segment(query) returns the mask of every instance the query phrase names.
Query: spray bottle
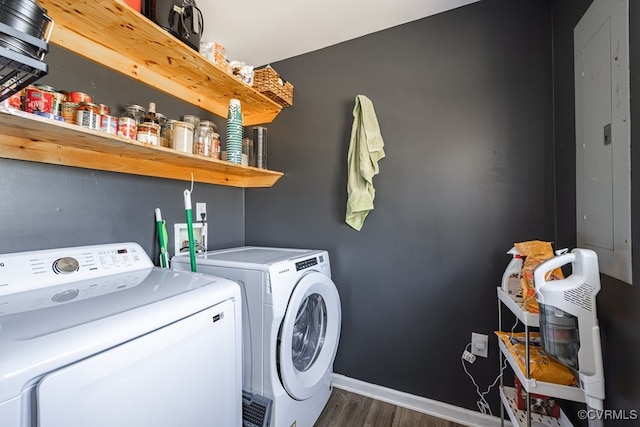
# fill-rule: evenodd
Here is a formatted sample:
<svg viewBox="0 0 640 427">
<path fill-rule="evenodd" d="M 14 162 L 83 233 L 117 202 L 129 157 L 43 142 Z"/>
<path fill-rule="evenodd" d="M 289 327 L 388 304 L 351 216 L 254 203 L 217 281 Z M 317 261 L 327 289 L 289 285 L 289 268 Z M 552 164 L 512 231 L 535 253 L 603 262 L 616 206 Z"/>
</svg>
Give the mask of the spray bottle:
<svg viewBox="0 0 640 427">
<path fill-rule="evenodd" d="M 506 253 L 512 255 L 512 259 L 507 266 L 504 273 L 503 273 L 501 285 L 504 292 L 513 297 L 520 296 L 522 292 L 521 287 L 521 272 L 523 265 L 523 257 L 514 246 Z"/>
</svg>

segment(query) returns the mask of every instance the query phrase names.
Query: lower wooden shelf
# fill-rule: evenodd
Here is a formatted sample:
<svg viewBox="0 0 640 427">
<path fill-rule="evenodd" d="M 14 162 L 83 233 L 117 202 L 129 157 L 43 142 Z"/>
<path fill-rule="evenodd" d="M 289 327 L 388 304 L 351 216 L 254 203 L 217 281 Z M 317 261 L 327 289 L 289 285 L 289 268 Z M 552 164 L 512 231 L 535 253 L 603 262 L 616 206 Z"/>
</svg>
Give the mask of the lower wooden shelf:
<svg viewBox="0 0 640 427">
<path fill-rule="evenodd" d="M 110 135 L 71 124 L 56 121 L 16 110 L 2 109 L 0 113 L 0 157 L 14 159 L 107 171 L 189 181 L 193 178 L 195 182 L 247 188 L 256 187 L 271 187 L 284 175 L 280 172 L 239 165 L 220 160 L 205 158 L 163 147 L 155 146 Z"/>
</svg>

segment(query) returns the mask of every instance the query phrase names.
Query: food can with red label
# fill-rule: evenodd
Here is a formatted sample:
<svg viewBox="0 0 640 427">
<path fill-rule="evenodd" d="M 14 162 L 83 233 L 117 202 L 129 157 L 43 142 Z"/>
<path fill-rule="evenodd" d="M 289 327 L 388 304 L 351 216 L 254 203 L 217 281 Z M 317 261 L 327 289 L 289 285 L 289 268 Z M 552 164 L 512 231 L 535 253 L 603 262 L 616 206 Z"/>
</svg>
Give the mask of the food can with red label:
<svg viewBox="0 0 640 427">
<path fill-rule="evenodd" d="M 118 131 L 118 118 L 114 116 L 108 115 L 101 115 L 101 121 L 100 130 L 108 134 L 116 135 Z"/>
<path fill-rule="evenodd" d="M 76 124 L 81 126 L 87 128 L 95 130 L 100 130 L 100 121 L 99 106 L 95 104 L 84 102 L 78 104 L 76 111 Z"/>
<path fill-rule="evenodd" d="M 136 139 L 137 125 L 136 120 L 131 117 L 124 116 L 119 118 L 117 135 L 129 139 L 134 140 Z"/>
<path fill-rule="evenodd" d="M 69 92 L 69 100 L 76 103 L 91 103 L 93 98 L 89 95 L 85 93 L 79 92 Z"/>
<path fill-rule="evenodd" d="M 52 113 L 53 96 L 50 92 L 46 92 L 34 86 L 28 86 L 25 90 L 24 103 L 25 111 L 31 113 L 38 111 L 46 113 Z"/>
<path fill-rule="evenodd" d="M 22 109 L 22 91 L 18 91 L 7 98 L 0 103 L 3 107 L 15 109 L 20 110 Z M 2 86 L 3 95 L 5 90 L 6 86 Z"/>
<path fill-rule="evenodd" d="M 63 93 L 57 91 L 57 90 L 50 86 L 42 84 L 34 84 L 34 86 L 44 92 L 52 94 L 52 103 L 51 112 L 52 114 L 60 116 L 62 112 L 62 103 L 65 101 L 66 97 Z"/>
<path fill-rule="evenodd" d="M 110 115 L 111 111 L 110 107 L 107 105 L 103 104 L 99 104 L 101 117 L 102 116 L 106 115 Z"/>
</svg>

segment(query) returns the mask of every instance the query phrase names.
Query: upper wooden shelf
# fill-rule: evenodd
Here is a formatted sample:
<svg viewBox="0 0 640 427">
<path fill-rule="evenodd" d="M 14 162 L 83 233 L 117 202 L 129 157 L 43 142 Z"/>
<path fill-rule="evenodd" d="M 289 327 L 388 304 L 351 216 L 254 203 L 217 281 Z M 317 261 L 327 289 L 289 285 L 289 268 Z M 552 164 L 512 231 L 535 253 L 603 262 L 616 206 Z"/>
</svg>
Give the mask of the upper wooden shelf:
<svg viewBox="0 0 640 427">
<path fill-rule="evenodd" d="M 14 159 L 124 173 L 189 181 L 193 178 L 195 182 L 240 187 L 271 187 L 283 174 L 279 172 L 234 164 L 225 161 L 212 159 L 125 139 L 75 125 L 40 117 L 17 110 L 0 110 L 0 157 Z"/>
<path fill-rule="evenodd" d="M 121 0 L 39 0 L 38 2 L 55 22 L 50 41 L 73 52 L 222 117 L 227 117 L 229 99 L 234 98 L 241 100 L 244 126 L 271 122 L 281 112 L 282 107 L 225 71 L 127 5 Z"/>
</svg>

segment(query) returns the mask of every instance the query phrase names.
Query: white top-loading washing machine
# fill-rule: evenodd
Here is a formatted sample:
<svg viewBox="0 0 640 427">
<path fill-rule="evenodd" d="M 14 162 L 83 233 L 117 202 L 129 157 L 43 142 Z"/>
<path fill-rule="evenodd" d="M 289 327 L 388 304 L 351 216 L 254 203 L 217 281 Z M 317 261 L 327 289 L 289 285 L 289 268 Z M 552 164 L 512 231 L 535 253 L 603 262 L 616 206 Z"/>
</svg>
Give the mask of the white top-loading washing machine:
<svg viewBox="0 0 640 427">
<path fill-rule="evenodd" d="M 241 294 L 237 284 L 227 279 L 154 267 L 144 250 L 134 242 L 7 254 L 0 254 L 0 427 L 123 427 L 162 426 L 169 427 L 240 426 L 242 422 L 241 365 Z"/>
<path fill-rule="evenodd" d="M 243 350 L 243 388 L 273 400 L 271 427 L 312 427 L 330 397 L 334 361 L 338 345 L 341 326 L 341 310 L 339 294 L 332 280 L 329 257 L 327 251 L 266 247 L 241 247 L 209 252 L 196 257 L 198 272 L 226 277 L 239 283 L 243 293 Z M 172 269 L 190 270 L 190 257 L 177 256 L 172 259 Z"/>
</svg>

